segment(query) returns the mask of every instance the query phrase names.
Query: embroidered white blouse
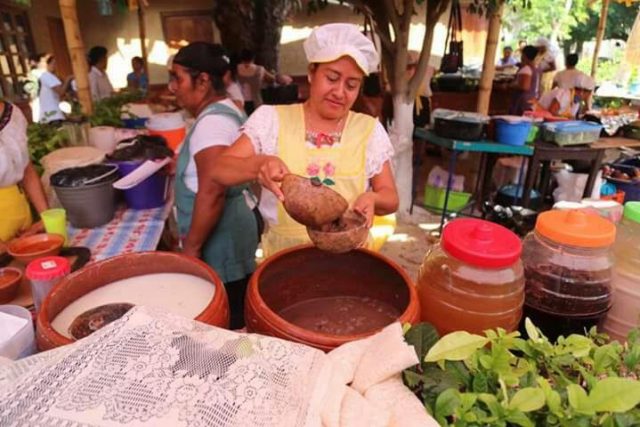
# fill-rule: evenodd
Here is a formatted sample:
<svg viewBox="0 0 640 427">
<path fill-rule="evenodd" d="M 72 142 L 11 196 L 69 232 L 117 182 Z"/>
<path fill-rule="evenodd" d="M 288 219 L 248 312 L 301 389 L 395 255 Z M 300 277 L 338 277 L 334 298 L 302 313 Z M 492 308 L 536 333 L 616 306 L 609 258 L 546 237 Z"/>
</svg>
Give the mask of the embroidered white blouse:
<svg viewBox="0 0 640 427">
<path fill-rule="evenodd" d="M 29 161 L 29 156 L 26 131 L 27 125 L 26 119 L 21 111 L 18 107 L 13 106 L 11 116 L 8 122 L 4 128 L 0 129 L 0 188 L 15 185 L 23 179 L 25 169 Z"/>
<path fill-rule="evenodd" d="M 279 119 L 275 106 L 263 105 L 254 112 L 240 130 L 251 140 L 256 154 L 277 155 L 277 143 L 279 131 Z M 366 160 L 365 170 L 368 180 L 377 175 L 382 171 L 384 163 L 391 160 L 394 150 L 388 135 L 381 123 L 377 121 L 367 145 L 365 154 Z M 277 200 L 271 192 L 263 191 L 260 203 L 260 210 L 267 223 L 277 223 Z"/>
</svg>

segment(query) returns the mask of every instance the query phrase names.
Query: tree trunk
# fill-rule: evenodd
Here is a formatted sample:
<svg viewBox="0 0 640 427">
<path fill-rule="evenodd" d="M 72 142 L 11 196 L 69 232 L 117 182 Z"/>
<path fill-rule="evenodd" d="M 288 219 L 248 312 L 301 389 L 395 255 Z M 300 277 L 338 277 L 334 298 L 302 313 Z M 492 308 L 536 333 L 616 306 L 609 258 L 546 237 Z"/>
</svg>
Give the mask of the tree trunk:
<svg viewBox="0 0 640 427">
<path fill-rule="evenodd" d="M 76 0 L 59 0 L 59 4 L 72 65 L 77 87 L 77 93 L 84 115 L 91 115 L 93 111 L 93 106 L 89 83 L 89 69 L 86 56 L 86 53 L 80 31 L 76 5 Z"/>
<path fill-rule="evenodd" d="M 282 27 L 286 18 L 292 12 L 293 2 L 290 0 L 255 0 L 256 30 L 254 37 L 254 45 L 256 48 L 256 62 L 262 65 L 269 70 L 277 71 L 279 68 L 279 50 Z"/>
<path fill-rule="evenodd" d="M 138 5 L 138 12 L 137 10 L 138 18 L 139 31 L 141 50 L 141 56 L 143 60 L 145 73 L 147 77 L 149 76 L 148 65 L 148 56 L 146 44 L 146 25 L 144 9 L 142 2 L 139 2 Z"/>
<path fill-rule="evenodd" d="M 239 52 L 243 49 L 254 49 L 255 12 L 254 5 L 254 0 L 215 0 L 213 11 L 213 19 L 220 32 L 222 44 L 231 52 Z"/>
<path fill-rule="evenodd" d="M 414 99 L 409 100 L 402 94 L 396 93 L 393 97 L 393 106 L 394 110 L 393 121 L 389 129 L 389 135 L 394 147 L 393 169 L 400 202 L 398 212 L 399 217 L 408 216 L 412 201 L 413 175 L 413 115 Z"/>
<path fill-rule="evenodd" d="M 500 0 L 500 2 L 490 16 L 482 73 L 479 86 L 479 91 L 477 103 L 477 111 L 482 114 L 488 114 L 489 110 L 493 81 L 495 74 L 495 57 L 500 33 L 501 19 L 504 8 L 504 1 Z"/>
<path fill-rule="evenodd" d="M 591 76 L 595 79 L 597 71 L 598 59 L 601 44 L 604 34 L 606 26 L 608 9 L 609 5 L 609 0 L 602 0 L 602 5 L 601 12 L 596 34 L 596 41 L 594 49 L 593 61 L 592 62 Z"/>
</svg>

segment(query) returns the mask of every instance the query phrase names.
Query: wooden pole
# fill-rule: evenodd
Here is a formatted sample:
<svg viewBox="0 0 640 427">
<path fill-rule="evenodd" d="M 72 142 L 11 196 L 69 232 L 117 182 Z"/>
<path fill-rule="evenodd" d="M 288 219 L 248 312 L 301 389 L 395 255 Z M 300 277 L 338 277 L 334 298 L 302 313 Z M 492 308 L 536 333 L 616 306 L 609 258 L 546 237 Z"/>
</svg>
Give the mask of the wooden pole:
<svg viewBox="0 0 640 427">
<path fill-rule="evenodd" d="M 602 5 L 600 17 L 597 29 L 596 38 L 592 63 L 591 76 L 595 79 L 597 71 L 598 58 L 601 45 L 603 39 L 606 26 L 608 10 L 610 0 L 602 0 Z"/>
<path fill-rule="evenodd" d="M 84 114 L 91 115 L 93 111 L 93 107 L 89 81 L 89 69 L 83 40 L 80 31 L 76 5 L 76 0 L 59 0 L 59 5 L 72 66 L 77 88 L 78 97 Z"/>
<path fill-rule="evenodd" d="M 147 51 L 146 42 L 146 32 L 145 15 L 143 2 L 139 0 L 138 5 L 138 16 L 139 32 L 141 48 L 141 55 L 143 59 L 144 65 L 144 71 L 149 79 L 149 74 L 147 60 L 148 55 Z"/>
<path fill-rule="evenodd" d="M 483 65 L 482 73 L 479 85 L 479 91 L 476 110 L 482 114 L 488 115 L 490 103 L 493 81 L 495 74 L 495 59 L 497 47 L 499 39 L 501 23 L 501 19 L 504 9 L 504 1 L 500 0 L 496 8 L 490 15 Z"/>
</svg>

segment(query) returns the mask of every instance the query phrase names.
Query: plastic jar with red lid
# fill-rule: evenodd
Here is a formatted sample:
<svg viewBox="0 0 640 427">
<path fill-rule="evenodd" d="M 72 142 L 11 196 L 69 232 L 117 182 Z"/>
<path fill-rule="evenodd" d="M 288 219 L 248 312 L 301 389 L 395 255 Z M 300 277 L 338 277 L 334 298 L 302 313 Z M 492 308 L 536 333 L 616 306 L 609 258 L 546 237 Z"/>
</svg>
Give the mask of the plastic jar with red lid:
<svg viewBox="0 0 640 427">
<path fill-rule="evenodd" d="M 522 249 L 521 241 L 517 235 L 504 227 L 487 221 L 476 219 L 458 219 L 447 224 L 443 231 L 440 243 L 436 244 L 426 255 L 420 269 L 418 281 L 418 291 L 421 307 L 421 320 L 432 323 L 441 335 L 460 330 L 464 330 L 473 333 L 481 333 L 485 330 L 500 327 L 508 331 L 516 330 L 521 319 L 524 296 L 524 280 L 523 269 L 520 257 Z"/>
</svg>

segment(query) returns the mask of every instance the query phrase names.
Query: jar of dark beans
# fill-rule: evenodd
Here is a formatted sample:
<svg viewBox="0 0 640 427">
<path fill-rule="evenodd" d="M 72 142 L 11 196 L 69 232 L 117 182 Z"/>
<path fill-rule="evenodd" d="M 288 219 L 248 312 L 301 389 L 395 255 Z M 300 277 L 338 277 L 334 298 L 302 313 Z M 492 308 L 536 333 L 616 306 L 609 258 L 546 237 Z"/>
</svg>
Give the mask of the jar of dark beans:
<svg viewBox="0 0 640 427">
<path fill-rule="evenodd" d="M 593 326 L 599 325 L 604 319 L 611 305 L 612 292 L 611 283 L 613 261 L 611 247 L 615 239 L 615 225 L 603 218 L 577 210 L 561 211 L 555 210 L 542 213 L 538 217 L 535 229 L 524 239 L 522 257 L 525 270 L 525 302 L 523 319 L 528 317 L 552 340 L 575 333 L 583 334 Z"/>
</svg>

